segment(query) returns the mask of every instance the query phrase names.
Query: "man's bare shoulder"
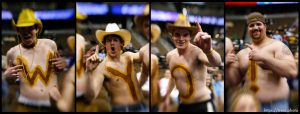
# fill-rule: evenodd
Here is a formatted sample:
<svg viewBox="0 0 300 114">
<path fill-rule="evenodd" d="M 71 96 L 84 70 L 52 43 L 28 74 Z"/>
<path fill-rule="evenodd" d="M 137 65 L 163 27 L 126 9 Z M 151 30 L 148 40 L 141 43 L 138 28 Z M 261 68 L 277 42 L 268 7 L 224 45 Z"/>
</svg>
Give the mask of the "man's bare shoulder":
<svg viewBox="0 0 300 114">
<path fill-rule="evenodd" d="M 249 48 L 243 48 L 245 49 L 241 49 L 237 54 L 238 57 L 244 56 L 248 54 L 249 52 Z"/>
<path fill-rule="evenodd" d="M 11 56 L 19 50 L 19 45 L 17 45 L 11 48 L 7 51 L 7 56 Z"/>
<path fill-rule="evenodd" d="M 281 46 L 285 46 L 285 44 L 283 42 L 276 40 L 271 39 L 271 43 L 270 44 L 271 48 L 276 50 L 277 49 L 283 47 Z"/>
<path fill-rule="evenodd" d="M 203 52 L 202 49 L 194 45 L 191 45 L 192 52 L 195 53 L 196 53 L 196 55 L 201 52 Z"/>
<path fill-rule="evenodd" d="M 44 38 L 45 39 L 38 39 L 39 42 L 41 42 L 41 44 L 53 45 L 57 45 L 56 44 L 53 40 Z"/>
<path fill-rule="evenodd" d="M 171 58 L 169 57 L 173 56 L 177 53 L 177 49 L 172 49 L 174 50 L 169 51 L 166 56 L 166 58 Z"/>
</svg>

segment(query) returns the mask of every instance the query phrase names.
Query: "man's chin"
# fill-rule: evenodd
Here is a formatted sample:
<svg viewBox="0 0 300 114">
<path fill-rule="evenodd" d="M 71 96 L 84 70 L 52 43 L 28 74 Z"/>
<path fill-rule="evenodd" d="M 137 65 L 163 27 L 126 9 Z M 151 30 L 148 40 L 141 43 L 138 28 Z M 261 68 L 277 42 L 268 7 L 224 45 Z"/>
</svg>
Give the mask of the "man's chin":
<svg viewBox="0 0 300 114">
<path fill-rule="evenodd" d="M 25 48 L 33 48 L 35 45 L 35 43 L 33 42 L 29 44 L 27 43 L 28 44 L 23 44 L 21 45 Z"/>
</svg>

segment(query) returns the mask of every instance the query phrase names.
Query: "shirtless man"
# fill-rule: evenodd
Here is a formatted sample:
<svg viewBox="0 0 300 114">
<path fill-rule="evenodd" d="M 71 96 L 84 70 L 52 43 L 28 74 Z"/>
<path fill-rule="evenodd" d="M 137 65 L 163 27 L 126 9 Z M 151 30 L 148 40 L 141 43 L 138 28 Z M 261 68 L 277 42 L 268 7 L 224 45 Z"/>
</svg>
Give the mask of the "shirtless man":
<svg viewBox="0 0 300 114">
<path fill-rule="evenodd" d="M 36 35 L 42 31 L 42 25 L 41 21 L 36 19 L 32 10 L 27 8 L 22 10 L 19 16 L 17 24 L 13 24 L 16 29 L 18 37 L 21 42 L 16 46 L 12 47 L 7 53 L 7 63 L 9 64 L 9 68 L 5 71 L 4 75 L 6 79 L 10 82 L 14 82 L 18 79 L 20 83 L 20 95 L 18 98 L 18 104 L 15 111 L 52 111 L 49 96 L 50 89 L 53 88 L 53 95 L 59 96 L 57 77 L 55 73 L 55 69 L 63 69 L 65 66 L 62 59 L 57 55 L 57 47 L 55 42 L 51 40 L 47 39 L 38 39 Z"/>
<path fill-rule="evenodd" d="M 122 54 L 122 49 L 131 41 L 131 36 L 130 32 L 124 29 L 120 29 L 116 23 L 109 23 L 106 27 L 106 31 L 98 30 L 96 32 L 96 36 L 99 42 L 103 44 L 107 53 L 107 57 L 104 60 L 100 60 L 97 53 L 98 53 L 98 45 L 96 49 L 96 53 L 87 59 L 87 72 L 86 70 L 87 78 L 87 88 L 86 93 L 87 91 L 86 97 L 91 101 L 97 97 L 103 85 L 108 91 L 108 92 L 111 97 L 112 111 L 115 112 L 122 112 L 143 111 L 147 111 L 146 106 L 143 102 L 143 98 L 141 88 L 139 88 L 137 79 L 134 72 L 133 66 L 134 58 L 132 53 L 126 52 Z M 99 64 L 100 61 L 102 62 Z"/>
<path fill-rule="evenodd" d="M 211 36 L 206 33 L 202 31 L 201 27 L 198 23 L 198 27 L 192 27 L 184 15 L 180 14 L 179 17 L 174 24 L 168 24 L 167 27 L 168 31 L 172 34 L 172 38 L 174 45 L 175 43 L 176 48 L 168 53 L 166 58 L 172 75 L 172 79 L 169 83 L 169 88 L 166 95 L 164 99 L 165 104 L 168 104 L 169 97 L 172 90 L 175 84 L 178 90 L 179 90 L 180 102 L 178 109 L 179 112 L 192 111 L 192 112 L 199 111 L 211 111 L 213 105 L 213 101 L 211 100 L 210 91 L 206 84 L 207 66 L 216 66 L 220 65 L 221 61 L 221 57 L 217 52 L 212 49 L 211 44 Z M 196 45 L 190 44 L 191 36 L 195 35 L 194 41 Z"/>
<path fill-rule="evenodd" d="M 279 41 L 274 40 L 266 36 L 266 27 L 265 20 L 262 14 L 258 12 L 254 12 L 249 14 L 247 19 L 248 31 L 253 42 L 251 45 L 247 45 L 248 47 L 238 52 L 237 57 L 237 61 L 231 63 L 228 67 L 231 73 L 232 74 L 227 76 L 231 79 L 229 83 L 240 84 L 241 80 L 245 80 L 243 87 L 249 88 L 255 92 L 257 97 L 262 104 L 261 111 L 273 112 L 274 111 L 289 111 L 288 103 L 289 89 L 287 81 L 287 78 L 293 78 L 297 76 L 297 68 L 291 52 L 289 48 L 286 45 Z"/>
<path fill-rule="evenodd" d="M 139 84 L 140 88 L 144 85 L 146 81 L 149 74 L 149 62 L 151 61 L 151 67 L 150 72 L 151 78 L 150 76 L 151 81 L 149 82 L 151 82 L 150 87 L 151 85 L 150 95 L 151 93 L 150 99 L 151 97 L 151 110 L 152 112 L 156 112 L 160 109 L 158 109 L 158 105 L 160 101 L 160 96 L 159 89 L 158 84 L 159 86 L 159 78 L 158 74 L 159 68 L 158 63 L 158 57 L 155 55 L 150 53 L 150 45 L 148 42 L 147 44 L 142 47 L 139 51 L 139 55 L 141 60 L 142 60 L 142 70 L 141 77 L 139 81 Z M 161 31 L 158 25 L 154 24 L 151 24 L 151 36 L 149 33 L 149 16 L 138 16 L 134 18 L 135 25 L 136 24 L 143 32 L 145 37 L 149 40 L 150 36 L 151 38 L 151 43 L 154 44 L 158 39 L 160 35 Z"/>
</svg>

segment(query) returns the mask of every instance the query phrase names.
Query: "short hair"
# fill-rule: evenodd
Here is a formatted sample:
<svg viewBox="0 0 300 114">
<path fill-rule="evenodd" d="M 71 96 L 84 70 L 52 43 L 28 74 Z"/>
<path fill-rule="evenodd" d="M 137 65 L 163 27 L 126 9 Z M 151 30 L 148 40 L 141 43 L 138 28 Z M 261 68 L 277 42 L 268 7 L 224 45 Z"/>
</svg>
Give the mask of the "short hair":
<svg viewBox="0 0 300 114">
<path fill-rule="evenodd" d="M 109 35 L 105 35 L 103 39 L 102 44 L 105 44 L 106 43 L 106 39 L 110 37 L 108 36 L 117 37 L 119 39 L 122 44 L 124 44 L 124 41 L 121 37 L 121 36 L 114 34 L 107 34 Z"/>
</svg>

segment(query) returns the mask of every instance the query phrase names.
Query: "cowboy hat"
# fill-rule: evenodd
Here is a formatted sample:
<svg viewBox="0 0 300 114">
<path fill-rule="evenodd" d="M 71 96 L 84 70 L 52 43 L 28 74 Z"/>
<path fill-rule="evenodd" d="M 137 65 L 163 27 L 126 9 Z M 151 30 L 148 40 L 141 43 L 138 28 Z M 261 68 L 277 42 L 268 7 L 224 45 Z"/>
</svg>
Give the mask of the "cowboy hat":
<svg viewBox="0 0 300 114">
<path fill-rule="evenodd" d="M 145 5 L 143 13 L 141 16 L 135 16 L 134 18 L 134 22 L 136 26 L 140 29 L 142 28 L 143 23 L 145 20 L 149 20 L 149 13 L 150 7 L 148 3 L 147 5 Z"/>
<path fill-rule="evenodd" d="M 177 19 L 174 24 L 168 23 L 166 27 L 169 32 L 171 33 L 175 30 L 173 29 L 185 29 L 191 31 L 191 35 L 193 35 L 197 33 L 198 31 L 196 26 L 191 26 L 190 23 L 185 15 L 181 14 L 179 14 Z"/>
<path fill-rule="evenodd" d="M 34 11 L 28 8 L 24 8 L 26 9 L 23 9 L 19 15 L 17 23 L 17 25 L 13 19 L 12 22 L 14 28 L 21 27 L 27 27 L 37 25 L 39 34 L 42 30 L 42 26 L 43 28 L 41 20 L 37 19 L 34 14 Z"/>
<path fill-rule="evenodd" d="M 112 35 L 112 34 L 120 36 L 124 41 L 124 47 L 129 44 L 131 39 L 131 35 L 129 31 L 125 29 L 120 29 L 116 23 L 108 23 L 108 25 L 106 27 L 105 31 L 101 30 L 97 30 L 96 33 L 97 40 L 102 44 L 102 40 L 103 41 L 105 36 L 108 35 Z"/>
<path fill-rule="evenodd" d="M 67 39 L 67 43 L 72 52 L 75 52 L 75 36 L 71 35 L 73 36 L 69 36 Z M 77 34 L 76 33 L 76 38 L 78 38 Z"/>
<path fill-rule="evenodd" d="M 151 42 L 153 43 L 157 41 L 160 36 L 161 32 L 161 31 L 160 27 L 156 24 L 151 24 Z"/>
<path fill-rule="evenodd" d="M 81 21 L 86 19 L 87 17 L 87 15 L 85 15 L 78 11 L 76 11 L 76 18 L 77 20 L 81 20 Z"/>
</svg>

